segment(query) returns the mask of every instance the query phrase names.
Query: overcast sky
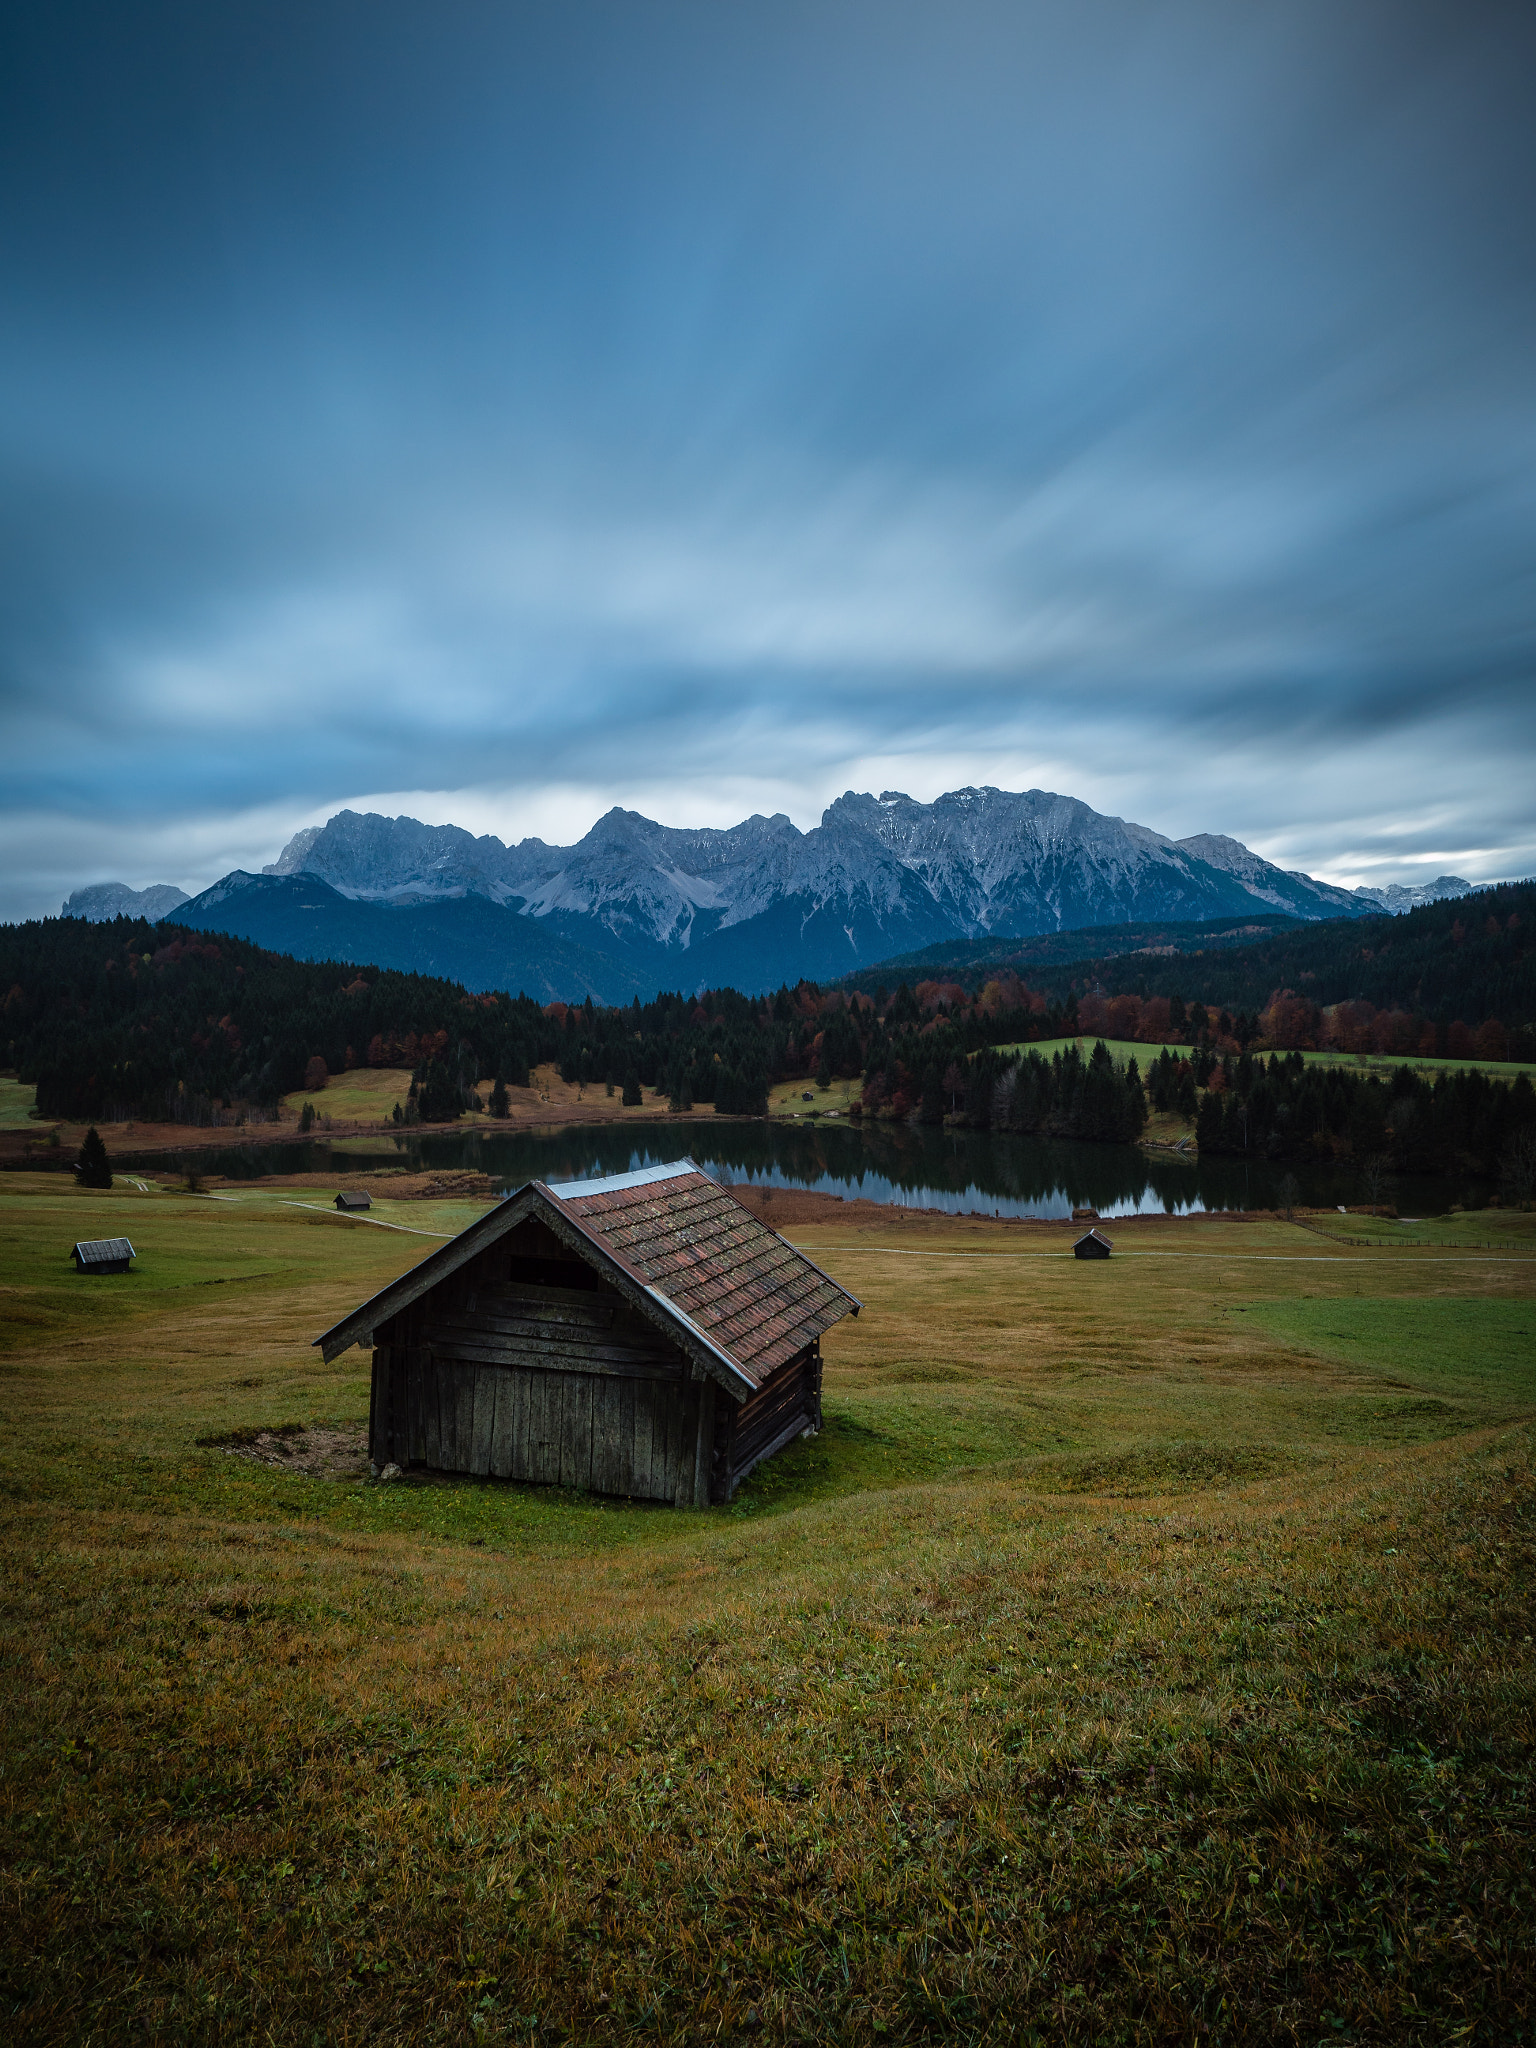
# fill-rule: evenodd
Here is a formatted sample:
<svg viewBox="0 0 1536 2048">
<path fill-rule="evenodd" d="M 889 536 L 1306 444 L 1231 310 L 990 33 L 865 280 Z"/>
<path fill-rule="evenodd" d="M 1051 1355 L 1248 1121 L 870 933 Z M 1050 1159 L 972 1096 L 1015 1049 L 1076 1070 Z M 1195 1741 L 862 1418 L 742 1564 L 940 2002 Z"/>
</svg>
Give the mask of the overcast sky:
<svg viewBox="0 0 1536 2048">
<path fill-rule="evenodd" d="M 1172 834 L 1227 831 L 1283 863 L 1348 882 L 1536 871 L 1536 11 L 1471 4 L 1059 5 L 760 0 L 675 5 L 277 0 L 6 9 L 0 70 L 0 916 L 37 915 L 90 880 L 203 886 L 347 804 L 569 843 L 613 802 L 683 825 L 783 809 L 804 827 L 844 788 L 1046 787 Z"/>
</svg>

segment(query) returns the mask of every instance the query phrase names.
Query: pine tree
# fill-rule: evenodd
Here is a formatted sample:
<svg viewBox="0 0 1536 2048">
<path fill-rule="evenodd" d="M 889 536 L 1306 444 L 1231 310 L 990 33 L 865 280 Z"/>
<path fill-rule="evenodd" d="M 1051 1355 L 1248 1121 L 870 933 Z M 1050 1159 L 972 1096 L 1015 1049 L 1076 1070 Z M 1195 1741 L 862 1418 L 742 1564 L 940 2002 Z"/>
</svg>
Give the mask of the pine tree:
<svg viewBox="0 0 1536 2048">
<path fill-rule="evenodd" d="M 633 1064 L 626 1068 L 623 1086 L 622 1101 L 623 1106 L 640 1106 L 642 1102 L 641 1087 L 639 1077 Z"/>
<path fill-rule="evenodd" d="M 417 1088 L 419 1114 L 422 1121 L 432 1123 L 453 1121 L 462 1113 L 460 1090 L 446 1068 L 436 1060 L 431 1060 L 420 1073 Z"/>
<path fill-rule="evenodd" d="M 510 1113 L 506 1085 L 499 1072 L 495 1078 L 489 1102 L 489 1113 L 495 1118 L 505 1118 Z"/>
<path fill-rule="evenodd" d="M 113 1178 L 105 1146 L 96 1129 L 91 1126 L 82 1142 L 75 1171 L 78 1185 L 95 1189 L 106 1189 L 112 1186 Z"/>
<path fill-rule="evenodd" d="M 1197 1120 L 1196 1138 L 1198 1149 L 1202 1152 L 1221 1149 L 1223 1133 L 1222 1106 L 1220 1096 L 1207 1094 L 1202 1097 Z"/>
</svg>

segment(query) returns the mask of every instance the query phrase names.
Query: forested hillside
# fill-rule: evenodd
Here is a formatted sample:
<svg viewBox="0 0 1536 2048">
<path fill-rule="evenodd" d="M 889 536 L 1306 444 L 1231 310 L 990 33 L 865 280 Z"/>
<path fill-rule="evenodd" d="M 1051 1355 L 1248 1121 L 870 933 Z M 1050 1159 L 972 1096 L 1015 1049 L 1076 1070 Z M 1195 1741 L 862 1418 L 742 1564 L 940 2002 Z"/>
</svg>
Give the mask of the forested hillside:
<svg viewBox="0 0 1536 2048">
<path fill-rule="evenodd" d="M 531 1066 L 554 1061 L 566 1080 L 604 1088 L 633 1104 L 643 1088 L 663 1092 L 678 1109 L 704 1104 L 726 1114 L 762 1114 L 770 1083 L 803 1078 L 814 1088 L 863 1077 L 858 1114 L 1124 1143 L 1139 1137 L 1151 1105 L 1197 1118 L 1201 1148 L 1299 1158 L 1380 1155 L 1415 1171 L 1455 1166 L 1495 1173 L 1511 1135 L 1532 1121 L 1532 1088 L 1459 1073 L 1429 1083 L 1404 1068 L 1392 1080 L 1312 1070 L 1286 1050 L 1300 1034 L 1355 1050 L 1401 1035 L 1404 1052 L 1477 1049 L 1485 1059 L 1524 1052 L 1530 1033 L 1492 1018 L 1446 1025 L 1356 1000 L 1330 1008 L 1282 991 L 1259 1010 L 1233 1011 L 1180 997 L 1067 990 L 1064 1001 L 1005 972 L 976 990 L 933 980 L 870 993 L 800 984 L 757 999 L 726 989 L 607 1008 L 470 992 L 453 982 L 348 964 L 300 962 L 239 939 L 125 919 L 109 925 L 62 919 L 0 929 L 0 1064 L 36 1084 L 39 1110 L 52 1117 L 216 1124 L 263 1121 L 281 1096 L 357 1066 L 412 1070 L 406 1120 L 451 1121 L 473 1102 L 476 1083 L 525 1084 Z M 1522 911 L 1503 906 L 1447 942 L 1467 954 L 1482 987 L 1524 962 Z M 1094 1039 L 1141 1039 L 1146 1059 L 1116 1064 Z M 1030 1042 L 1082 1037 L 1047 1059 Z"/>
<path fill-rule="evenodd" d="M 901 980 L 951 982 L 970 993 L 1001 977 L 1020 976 L 1043 996 L 1064 1005 L 1071 995 L 1129 996 L 1258 1017 L 1284 991 L 1302 1006 L 1290 1023 L 1293 1044 L 1327 1043 L 1320 1013 L 1342 1003 L 1362 1004 L 1415 1025 L 1412 1045 L 1400 1020 L 1389 1051 L 1470 1055 L 1475 1046 L 1449 1040 L 1456 1022 L 1472 1033 L 1496 1019 L 1508 1033 L 1536 1025 L 1536 883 L 1526 881 L 1416 908 L 1402 916 L 1281 925 L 1239 944 L 1189 925 L 1093 935 L 1102 943 L 1086 953 L 1075 944 L 1084 934 L 1061 934 L 1019 944 L 936 947 L 845 979 L 840 986 L 874 993 Z M 1535 1038 L 1530 1048 L 1510 1057 L 1536 1058 Z M 1427 1026 L 1437 1033 L 1435 1044 L 1423 1043 Z"/>
<path fill-rule="evenodd" d="M 36 1085 L 44 1115 L 109 1120 L 162 1118 L 196 1124 L 260 1118 L 285 1094 L 356 1066 L 411 1068 L 419 1078 L 413 1110 L 429 1122 L 458 1115 L 476 1081 L 526 1082 L 530 1065 L 557 1061 L 565 1077 L 633 1092 L 642 1085 L 731 1113 L 761 1112 L 771 1078 L 860 1074 L 873 1022 L 873 1005 L 808 986 L 752 1001 L 731 991 L 669 995 L 610 1009 L 467 991 L 454 982 L 346 963 L 298 961 L 238 938 L 127 919 L 99 925 L 69 918 L 0 928 L 0 1064 Z M 909 993 L 904 1006 L 915 1026 L 926 1022 Z M 1003 1021 L 1016 1030 L 1029 1024 L 1028 1010 Z"/>
<path fill-rule="evenodd" d="M 477 895 L 417 905 L 392 905 L 348 899 L 314 875 L 256 876 L 236 874 L 191 901 L 175 914 L 179 926 L 204 932 L 233 933 L 265 949 L 305 960 L 369 963 L 407 975 L 452 981 L 476 992 L 515 988 L 542 1002 L 557 999 L 618 1003 L 656 992 L 659 978 L 649 957 L 633 960 L 578 944 L 549 924 Z"/>
</svg>

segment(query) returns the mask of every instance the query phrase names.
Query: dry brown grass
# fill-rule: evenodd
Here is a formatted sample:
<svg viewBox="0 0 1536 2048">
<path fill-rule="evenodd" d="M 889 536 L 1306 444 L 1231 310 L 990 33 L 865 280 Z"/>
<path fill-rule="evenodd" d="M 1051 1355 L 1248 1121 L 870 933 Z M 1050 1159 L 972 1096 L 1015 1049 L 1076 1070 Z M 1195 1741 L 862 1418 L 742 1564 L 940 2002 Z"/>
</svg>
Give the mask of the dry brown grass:
<svg viewBox="0 0 1536 2048">
<path fill-rule="evenodd" d="M 731 1511 L 684 1515 L 486 1484 L 346 1484 L 197 1447 L 199 1436 L 355 1425 L 367 1396 L 358 1353 L 324 1367 L 307 1340 L 429 1245 L 258 1197 L 238 1205 L 81 1192 L 8 1179 L 0 1187 L 6 1357 L 0 1467 L 6 1643 L 1 1963 L 15 2040 L 570 2040 L 1517 2040 L 1532 2026 L 1532 1560 L 1532 1265 L 1336 1250 L 1278 1223 L 1121 1225 L 1107 1266 L 1075 1263 L 1052 1227 L 818 1221 L 799 1234 L 867 1303 L 828 1340 L 827 1430 L 776 1462 Z M 60 1248 L 130 1224 L 142 1270 L 124 1284 L 73 1280 Z"/>
</svg>

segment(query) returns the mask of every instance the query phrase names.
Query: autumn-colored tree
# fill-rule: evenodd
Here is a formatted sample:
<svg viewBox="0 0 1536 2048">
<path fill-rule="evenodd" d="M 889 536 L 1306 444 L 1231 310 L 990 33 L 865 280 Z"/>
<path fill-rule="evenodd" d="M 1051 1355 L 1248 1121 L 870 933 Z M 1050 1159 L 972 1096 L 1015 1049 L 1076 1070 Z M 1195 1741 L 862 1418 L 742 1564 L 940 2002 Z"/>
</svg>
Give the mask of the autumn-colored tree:
<svg viewBox="0 0 1536 2048">
<path fill-rule="evenodd" d="M 311 1093 L 320 1091 L 327 1085 L 328 1071 L 326 1060 L 318 1053 L 311 1056 L 306 1067 L 303 1085 L 305 1090 Z"/>
</svg>

